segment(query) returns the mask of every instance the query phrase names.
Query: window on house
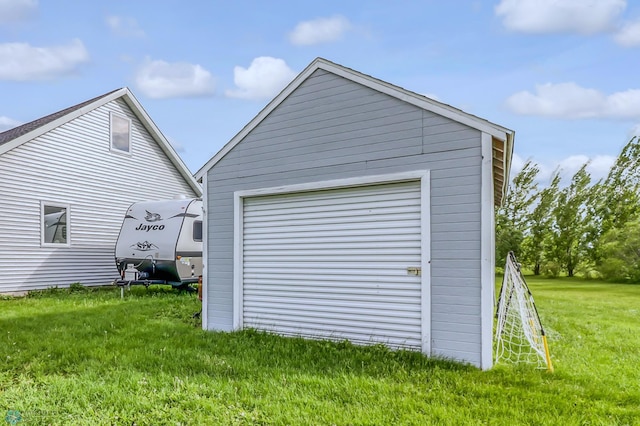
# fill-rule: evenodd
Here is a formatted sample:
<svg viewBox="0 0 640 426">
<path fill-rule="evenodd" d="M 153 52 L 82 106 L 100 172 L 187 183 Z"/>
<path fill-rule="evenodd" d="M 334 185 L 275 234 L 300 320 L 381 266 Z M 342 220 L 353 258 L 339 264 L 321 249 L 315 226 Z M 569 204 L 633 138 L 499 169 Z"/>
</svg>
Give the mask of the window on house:
<svg viewBox="0 0 640 426">
<path fill-rule="evenodd" d="M 112 113 L 110 125 L 111 149 L 117 151 L 127 153 L 131 153 L 131 120 L 123 116 Z"/>
<path fill-rule="evenodd" d="M 202 221 L 194 221 L 193 226 L 193 240 L 197 242 L 202 242 L 203 234 Z"/>
<path fill-rule="evenodd" d="M 43 245 L 69 245 L 69 206 L 57 205 L 45 203 L 41 203 L 41 241 Z"/>
</svg>

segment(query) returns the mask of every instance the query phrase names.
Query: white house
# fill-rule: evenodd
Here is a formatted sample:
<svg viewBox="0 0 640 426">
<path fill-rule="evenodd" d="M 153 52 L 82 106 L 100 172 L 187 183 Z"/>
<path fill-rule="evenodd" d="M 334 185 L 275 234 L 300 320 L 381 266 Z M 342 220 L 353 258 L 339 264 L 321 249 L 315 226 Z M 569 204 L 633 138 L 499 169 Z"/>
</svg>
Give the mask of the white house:
<svg viewBox="0 0 640 426">
<path fill-rule="evenodd" d="M 359 343 L 377 342 L 468 362 L 485 369 L 492 366 L 492 336 L 494 293 L 494 208 L 505 194 L 515 132 L 452 107 L 318 57 L 229 142 L 195 176 L 202 180 L 206 215 L 203 327 L 210 330 L 231 330 L 250 327 L 288 335 L 349 340 Z"/>
<path fill-rule="evenodd" d="M 185 165 L 130 91 L 125 87 L 103 95 L 12 129 L 0 133 L 0 292 L 18 292 L 55 286 L 64 287 L 76 282 L 88 285 L 107 284 L 117 277 L 114 256 L 115 244 L 127 207 L 135 201 L 170 198 L 180 195 L 195 197 L 201 196 L 201 189 Z"/>
</svg>

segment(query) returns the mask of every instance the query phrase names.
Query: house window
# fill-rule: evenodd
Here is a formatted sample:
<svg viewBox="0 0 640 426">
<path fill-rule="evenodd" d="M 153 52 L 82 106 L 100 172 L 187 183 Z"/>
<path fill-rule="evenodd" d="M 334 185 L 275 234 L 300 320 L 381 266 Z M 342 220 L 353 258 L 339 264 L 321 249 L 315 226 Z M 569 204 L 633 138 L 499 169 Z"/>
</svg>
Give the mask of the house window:
<svg viewBox="0 0 640 426">
<path fill-rule="evenodd" d="M 52 204 L 41 202 L 41 242 L 43 246 L 53 245 L 58 246 L 66 246 L 70 245 L 69 206 L 64 205 Z"/>
<path fill-rule="evenodd" d="M 119 152 L 131 153 L 131 120 L 123 116 L 111 113 L 110 130 L 111 150 Z"/>
<path fill-rule="evenodd" d="M 193 226 L 193 240 L 196 242 L 202 242 L 203 233 L 202 222 L 203 221 L 194 221 Z"/>
</svg>

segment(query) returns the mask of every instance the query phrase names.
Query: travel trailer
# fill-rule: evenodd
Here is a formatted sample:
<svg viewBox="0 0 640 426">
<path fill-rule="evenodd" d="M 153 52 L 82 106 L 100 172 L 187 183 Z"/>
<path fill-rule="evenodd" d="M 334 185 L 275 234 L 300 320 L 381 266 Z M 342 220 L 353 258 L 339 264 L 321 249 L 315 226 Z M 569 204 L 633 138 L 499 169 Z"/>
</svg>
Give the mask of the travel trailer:
<svg viewBox="0 0 640 426">
<path fill-rule="evenodd" d="M 175 287 L 190 289 L 190 285 L 197 283 L 203 269 L 202 254 L 202 199 L 174 199 L 170 200 L 137 202 L 131 205 L 125 215 L 115 249 L 115 262 L 121 277 L 113 283 L 120 286 L 136 284 L 148 285 L 153 284 L 169 284 Z"/>
</svg>

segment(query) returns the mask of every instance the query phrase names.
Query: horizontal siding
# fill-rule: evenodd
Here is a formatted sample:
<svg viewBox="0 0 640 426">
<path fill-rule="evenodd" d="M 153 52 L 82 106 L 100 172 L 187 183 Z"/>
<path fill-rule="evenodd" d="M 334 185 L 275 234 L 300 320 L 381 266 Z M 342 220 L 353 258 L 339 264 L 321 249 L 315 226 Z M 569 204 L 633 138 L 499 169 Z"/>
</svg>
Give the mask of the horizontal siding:
<svg viewBox="0 0 640 426">
<path fill-rule="evenodd" d="M 66 286 L 76 281 L 89 285 L 109 284 L 117 275 L 114 259 L 114 248 L 124 214 L 131 203 L 141 200 L 171 198 L 178 194 L 195 197 L 193 191 L 123 100 L 115 100 L 42 135 L 7 152 L 0 157 L 0 193 L 3 199 L 3 207 L 0 212 L 0 291 L 20 291 L 57 286 Z M 70 205 L 70 247 L 40 247 L 40 201 Z M 132 120 L 132 156 L 123 155 L 109 151 L 109 114 L 111 110 L 127 116 Z"/>
<path fill-rule="evenodd" d="M 433 353 L 480 364 L 480 344 L 478 338 L 460 339 L 467 333 L 480 335 L 480 185 L 481 160 L 480 132 L 432 113 L 428 112 L 323 71 L 318 71 L 311 76 L 274 110 L 218 163 L 207 174 L 209 241 L 209 286 L 208 327 L 227 331 L 232 328 L 231 310 L 220 311 L 221 307 L 231 307 L 233 259 L 228 255 L 233 249 L 233 191 L 370 175 L 390 174 L 412 170 L 430 169 L 432 253 L 431 269 Z"/>
</svg>

